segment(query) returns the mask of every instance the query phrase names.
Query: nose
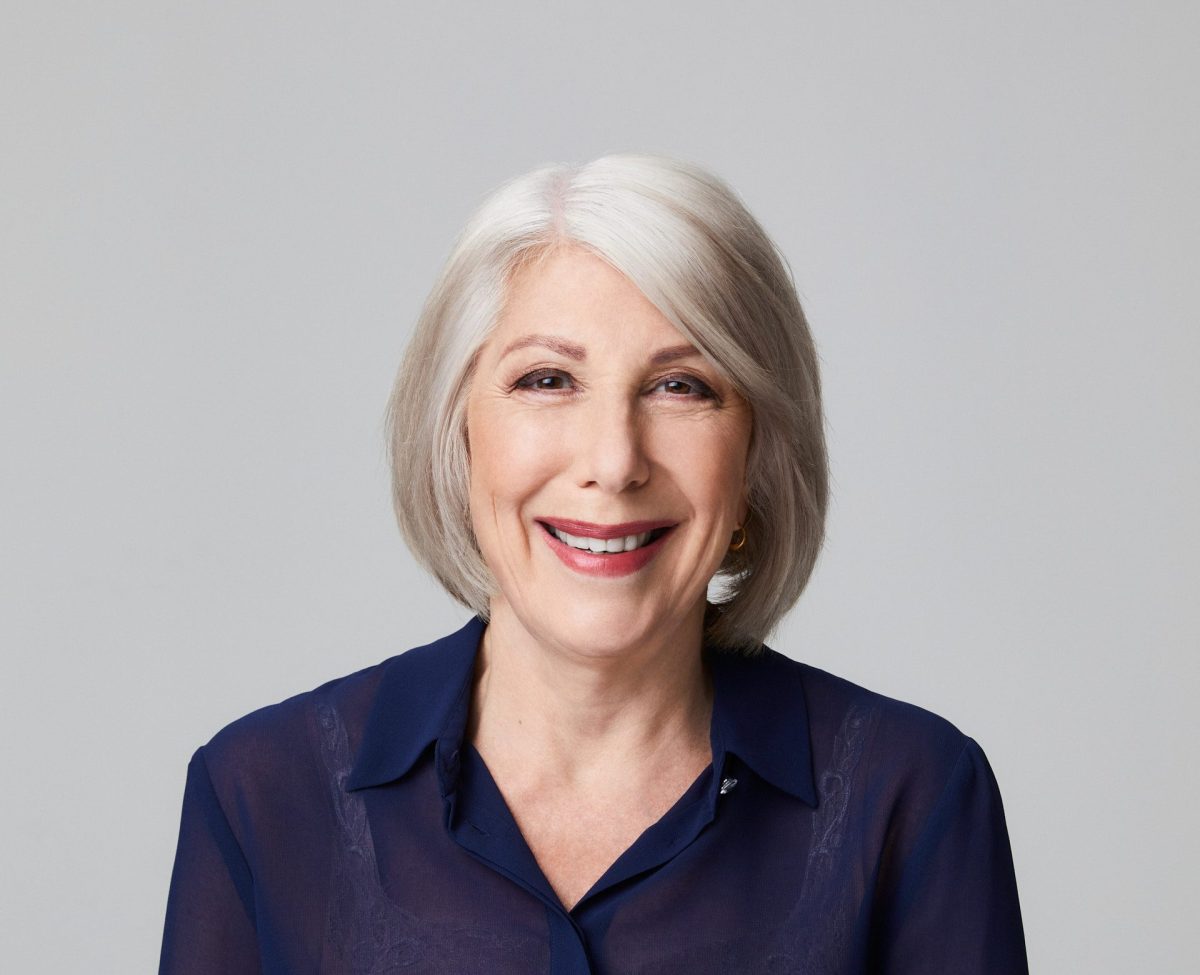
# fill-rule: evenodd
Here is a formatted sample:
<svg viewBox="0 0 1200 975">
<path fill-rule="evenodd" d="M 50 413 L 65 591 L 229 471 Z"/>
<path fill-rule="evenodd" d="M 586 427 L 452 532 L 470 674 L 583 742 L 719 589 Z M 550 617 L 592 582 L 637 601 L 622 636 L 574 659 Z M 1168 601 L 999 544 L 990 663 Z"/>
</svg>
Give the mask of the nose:
<svg viewBox="0 0 1200 975">
<path fill-rule="evenodd" d="M 581 418 L 583 422 L 577 430 L 576 451 L 577 477 L 580 487 L 596 487 L 613 494 L 637 488 L 649 480 L 650 462 L 646 450 L 645 418 L 627 396 L 612 395 L 595 397 Z"/>
</svg>

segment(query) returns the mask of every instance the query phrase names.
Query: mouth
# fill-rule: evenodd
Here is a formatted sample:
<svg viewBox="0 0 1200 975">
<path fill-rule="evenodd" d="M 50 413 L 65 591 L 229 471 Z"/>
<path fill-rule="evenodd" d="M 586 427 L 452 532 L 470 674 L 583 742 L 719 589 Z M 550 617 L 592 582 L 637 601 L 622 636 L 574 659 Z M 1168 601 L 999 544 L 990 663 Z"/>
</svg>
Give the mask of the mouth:
<svg viewBox="0 0 1200 975">
<path fill-rule="evenodd" d="M 548 545 L 564 566 L 580 574 L 611 579 L 632 575 L 650 564 L 668 541 L 676 526 L 674 522 L 634 522 L 606 526 L 575 522 L 558 522 L 541 521 L 537 522 Z M 587 530 L 587 535 L 574 533 Z M 567 530 L 569 524 L 576 532 Z"/>
<path fill-rule="evenodd" d="M 672 529 L 674 525 L 665 525 L 642 531 L 629 531 L 628 527 L 637 527 L 636 524 L 616 526 L 590 526 L 587 534 L 574 534 L 554 524 L 539 520 L 539 525 L 548 533 L 565 545 L 577 550 L 597 555 L 611 555 L 634 551 L 652 544 Z M 621 531 L 615 534 L 614 529 Z"/>
</svg>

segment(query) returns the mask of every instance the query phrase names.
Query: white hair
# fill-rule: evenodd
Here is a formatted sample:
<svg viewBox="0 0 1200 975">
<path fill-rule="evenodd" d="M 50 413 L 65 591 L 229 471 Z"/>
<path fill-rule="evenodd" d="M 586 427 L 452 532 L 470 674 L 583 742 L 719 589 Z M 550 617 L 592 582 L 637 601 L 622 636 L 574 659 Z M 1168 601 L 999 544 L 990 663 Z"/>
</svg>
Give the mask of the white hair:
<svg viewBox="0 0 1200 975">
<path fill-rule="evenodd" d="M 648 154 L 613 154 L 580 166 L 548 165 L 511 180 L 494 191 L 467 222 L 425 304 L 396 379 L 386 414 L 394 507 L 400 530 L 419 562 L 460 602 L 487 620 L 497 584 L 476 543 L 470 514 L 466 400 L 478 351 L 498 321 L 509 278 L 516 268 L 565 244 L 583 247 L 625 275 L 724 375 L 752 407 L 753 425 L 747 460 L 748 504 L 745 546 L 728 554 L 717 572 L 722 595 L 706 609 L 705 640 L 715 646 L 752 653 L 760 647 L 806 586 L 823 541 L 828 495 L 828 468 L 816 351 L 785 259 L 733 191 L 722 181 L 695 165 Z"/>
</svg>

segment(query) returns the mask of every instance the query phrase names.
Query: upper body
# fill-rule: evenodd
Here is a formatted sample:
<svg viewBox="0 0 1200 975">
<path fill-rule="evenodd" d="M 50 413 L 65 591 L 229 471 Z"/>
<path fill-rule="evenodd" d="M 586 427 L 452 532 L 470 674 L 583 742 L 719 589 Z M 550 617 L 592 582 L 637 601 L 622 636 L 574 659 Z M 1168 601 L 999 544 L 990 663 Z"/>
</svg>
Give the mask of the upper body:
<svg viewBox="0 0 1200 975">
<path fill-rule="evenodd" d="M 483 622 L 476 616 L 453 635 L 244 717 L 219 733 L 191 762 L 163 953 L 163 971 L 171 973 L 313 972 L 580 973 L 1011 973 L 1026 972 L 1020 912 L 1001 799 L 988 762 L 976 742 L 933 713 L 877 694 L 768 649 L 755 658 L 705 651 L 714 692 L 710 731 L 712 759 L 666 813 L 623 852 L 568 911 L 543 875 L 477 749 L 463 739 Z"/>
<path fill-rule="evenodd" d="M 1024 960 L 1012 865 L 997 788 L 979 747 L 945 722 L 795 663 L 765 647 L 765 639 L 805 588 L 823 538 L 828 481 L 816 353 L 792 282 L 773 244 L 729 188 L 702 170 L 659 158 L 618 154 L 577 168 L 546 167 L 503 186 L 472 217 L 428 301 L 394 387 L 389 413 L 394 506 L 402 532 L 421 563 L 476 616 L 458 634 L 234 723 L 192 760 L 163 954 L 164 972 L 310 971 L 583 972 L 1023 972 Z"/>
</svg>

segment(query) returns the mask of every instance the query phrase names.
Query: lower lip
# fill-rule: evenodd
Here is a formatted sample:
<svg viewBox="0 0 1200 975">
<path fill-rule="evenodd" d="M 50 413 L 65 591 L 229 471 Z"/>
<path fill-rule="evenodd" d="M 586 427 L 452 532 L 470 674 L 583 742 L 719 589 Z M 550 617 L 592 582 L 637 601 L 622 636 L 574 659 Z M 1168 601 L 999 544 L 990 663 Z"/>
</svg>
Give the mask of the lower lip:
<svg viewBox="0 0 1200 975">
<path fill-rule="evenodd" d="M 542 533 L 551 549 L 568 568 L 587 575 L 612 578 L 625 576 L 640 570 L 656 556 L 673 532 L 673 525 L 651 543 L 631 551 L 603 555 L 578 549 L 563 543 L 547 528 L 539 522 Z"/>
</svg>

